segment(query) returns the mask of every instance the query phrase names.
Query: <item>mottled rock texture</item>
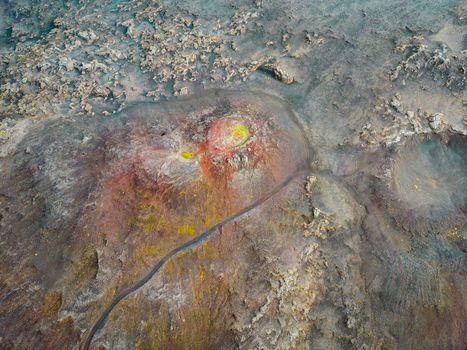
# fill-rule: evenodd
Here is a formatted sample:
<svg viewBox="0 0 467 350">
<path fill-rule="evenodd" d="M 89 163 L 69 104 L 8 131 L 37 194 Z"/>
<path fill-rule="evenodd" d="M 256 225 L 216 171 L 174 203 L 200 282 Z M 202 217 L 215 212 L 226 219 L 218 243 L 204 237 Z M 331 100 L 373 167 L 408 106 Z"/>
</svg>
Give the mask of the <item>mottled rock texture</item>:
<svg viewBox="0 0 467 350">
<path fill-rule="evenodd" d="M 465 229 L 466 126 L 464 100 L 467 54 L 465 43 L 466 7 L 460 0 L 421 1 L 261 0 L 215 1 L 13 0 L 0 2 L 0 349 L 77 349 L 88 344 L 94 349 L 362 349 L 465 349 L 466 234 Z M 158 261 L 175 247 L 182 248 L 152 275 Z M 211 89 L 234 90 L 215 94 Z M 289 178 L 298 168 L 307 170 Z"/>
<path fill-rule="evenodd" d="M 70 332 L 76 332 L 73 327 L 90 328 L 115 294 L 136 281 L 169 252 L 237 213 L 266 197 L 292 176 L 309 167 L 309 147 L 293 113 L 277 98 L 256 92 L 213 91 L 168 103 L 142 103 L 129 107 L 117 115 L 103 119 L 81 120 L 74 122 L 60 120 L 48 123 L 30 132 L 17 147 L 17 152 L 5 160 L 2 195 L 9 203 L 3 218 L 4 259 L 9 259 L 15 270 L 5 271 L 5 289 L 14 290 L 23 279 L 35 284 L 32 290 L 21 290 L 8 297 L 3 314 L 8 316 L 5 337 L 15 339 L 21 334 L 25 336 L 24 345 L 50 342 L 38 339 L 37 330 L 51 341 L 57 336 L 55 323 L 64 318 L 69 320 Z M 40 318 L 25 332 L 22 322 L 27 322 L 31 316 Z M 224 261 L 224 254 L 212 248 L 211 257 L 218 256 Z M 199 264 L 182 262 L 183 269 Z M 221 283 L 235 283 L 229 277 Z M 208 293 L 212 286 L 207 284 L 204 293 Z M 193 319 L 193 327 L 201 320 Z M 209 329 L 200 329 L 199 336 Z M 45 308 L 37 313 L 34 308 Z M 188 338 L 179 341 L 190 343 Z"/>
</svg>

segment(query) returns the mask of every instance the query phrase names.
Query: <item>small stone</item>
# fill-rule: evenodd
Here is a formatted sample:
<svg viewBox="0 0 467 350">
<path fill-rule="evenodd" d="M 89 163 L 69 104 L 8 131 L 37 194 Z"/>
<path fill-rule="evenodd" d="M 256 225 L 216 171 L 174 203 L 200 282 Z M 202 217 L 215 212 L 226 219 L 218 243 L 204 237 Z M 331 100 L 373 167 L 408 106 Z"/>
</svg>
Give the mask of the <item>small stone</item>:
<svg viewBox="0 0 467 350">
<path fill-rule="evenodd" d="M 87 30 L 89 31 L 84 31 L 78 32 L 78 36 L 83 39 L 87 41 L 89 43 L 91 43 L 97 40 L 98 37 L 97 36 L 92 30 Z"/>
<path fill-rule="evenodd" d="M 446 123 L 444 114 L 440 113 L 435 113 L 434 115 L 429 118 L 429 125 L 433 132 L 438 133 L 444 130 Z"/>
<path fill-rule="evenodd" d="M 64 68 L 68 71 L 72 71 L 75 67 L 75 61 L 67 57 L 60 57 L 58 62 L 59 66 Z"/>
<path fill-rule="evenodd" d="M 390 103 L 391 106 L 398 112 L 402 111 L 401 110 L 401 103 L 399 99 L 398 99 L 397 96 L 393 97 Z"/>
<path fill-rule="evenodd" d="M 85 135 L 84 137 L 83 135 L 82 142 L 84 144 L 91 140 L 92 138 L 92 137 Z"/>
<path fill-rule="evenodd" d="M 85 112 L 90 113 L 92 112 L 92 105 L 86 102 L 87 103 L 84 103 L 82 107 Z"/>
<path fill-rule="evenodd" d="M 108 96 L 110 92 L 110 90 L 106 87 L 96 87 L 94 90 L 94 95 L 98 97 L 102 97 L 104 98 Z"/>
<path fill-rule="evenodd" d="M 287 72 L 281 65 L 277 64 L 266 64 L 261 67 L 265 70 L 272 73 L 276 79 L 285 84 L 292 84 L 294 81 L 294 76 Z"/>
<path fill-rule="evenodd" d="M 130 19 L 120 24 L 125 27 L 126 27 L 126 35 L 131 38 L 136 38 L 137 36 L 137 31 L 136 31 L 134 22 Z"/>
<path fill-rule="evenodd" d="M 311 194 L 312 192 L 312 190 L 317 181 L 317 178 L 314 176 L 308 176 L 306 181 L 305 188 L 308 194 Z"/>
</svg>

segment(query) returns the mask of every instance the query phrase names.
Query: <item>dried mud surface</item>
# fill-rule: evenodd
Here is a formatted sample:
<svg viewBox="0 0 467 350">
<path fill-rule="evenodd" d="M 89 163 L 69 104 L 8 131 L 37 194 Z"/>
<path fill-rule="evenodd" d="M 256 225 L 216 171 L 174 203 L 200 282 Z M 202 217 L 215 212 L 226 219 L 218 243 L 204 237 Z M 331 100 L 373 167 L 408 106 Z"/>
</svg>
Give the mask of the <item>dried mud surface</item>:
<svg viewBox="0 0 467 350">
<path fill-rule="evenodd" d="M 458 1 L 274 1 L 16 1 L 0 2 L 0 349 L 464 349 L 466 342 L 466 253 L 465 218 L 467 158 L 464 94 L 466 73 L 466 8 Z"/>
</svg>

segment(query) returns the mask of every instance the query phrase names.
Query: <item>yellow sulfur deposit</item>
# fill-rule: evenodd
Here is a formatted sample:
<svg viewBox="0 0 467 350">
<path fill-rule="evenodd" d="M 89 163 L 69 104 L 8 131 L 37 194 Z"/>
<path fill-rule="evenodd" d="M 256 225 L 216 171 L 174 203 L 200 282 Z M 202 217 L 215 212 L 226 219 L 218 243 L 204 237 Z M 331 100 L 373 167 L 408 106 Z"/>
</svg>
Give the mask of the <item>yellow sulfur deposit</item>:
<svg viewBox="0 0 467 350">
<path fill-rule="evenodd" d="M 193 157 L 192 153 L 185 151 L 181 152 L 181 154 L 182 158 L 187 159 L 188 159 L 188 160 L 193 158 Z"/>
<path fill-rule="evenodd" d="M 181 226 L 180 226 L 178 230 L 178 234 L 181 235 L 187 235 L 194 236 L 195 232 L 195 227 L 192 225 L 185 224 Z"/>
<path fill-rule="evenodd" d="M 231 135 L 235 141 L 236 141 L 238 146 L 244 144 L 247 140 L 249 136 L 249 132 L 246 126 L 242 124 L 237 124 L 230 127 L 231 133 Z"/>
</svg>

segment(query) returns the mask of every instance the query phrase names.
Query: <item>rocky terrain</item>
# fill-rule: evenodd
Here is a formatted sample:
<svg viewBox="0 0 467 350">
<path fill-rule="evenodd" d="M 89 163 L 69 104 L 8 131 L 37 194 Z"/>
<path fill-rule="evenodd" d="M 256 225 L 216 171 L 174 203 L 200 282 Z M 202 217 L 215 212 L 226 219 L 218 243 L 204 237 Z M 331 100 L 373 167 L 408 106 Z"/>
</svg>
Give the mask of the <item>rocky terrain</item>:
<svg viewBox="0 0 467 350">
<path fill-rule="evenodd" d="M 212 1 L 14 1 L 1 2 L 0 8 L 0 349 L 465 349 L 466 340 L 466 240 L 465 231 L 466 175 L 466 121 L 463 97 L 466 74 L 466 8 L 458 1 L 443 0 L 431 3 L 416 1 Z"/>
</svg>

